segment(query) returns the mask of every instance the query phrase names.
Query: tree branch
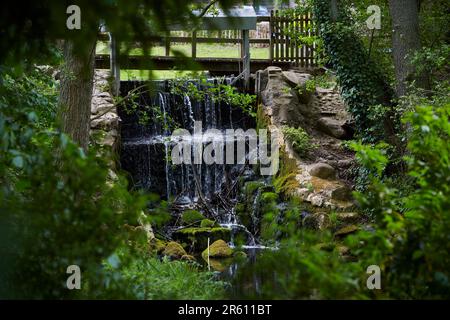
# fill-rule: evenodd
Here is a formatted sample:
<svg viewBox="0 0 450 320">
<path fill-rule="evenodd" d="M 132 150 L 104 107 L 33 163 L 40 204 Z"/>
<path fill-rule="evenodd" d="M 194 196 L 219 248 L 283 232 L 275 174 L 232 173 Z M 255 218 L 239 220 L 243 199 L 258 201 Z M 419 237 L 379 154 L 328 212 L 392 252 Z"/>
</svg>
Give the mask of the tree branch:
<svg viewBox="0 0 450 320">
<path fill-rule="evenodd" d="M 204 7 L 199 16 L 199 18 L 203 17 L 206 14 L 210 7 L 211 7 L 219 1 L 217 0 L 213 0 L 211 1 Z"/>
</svg>

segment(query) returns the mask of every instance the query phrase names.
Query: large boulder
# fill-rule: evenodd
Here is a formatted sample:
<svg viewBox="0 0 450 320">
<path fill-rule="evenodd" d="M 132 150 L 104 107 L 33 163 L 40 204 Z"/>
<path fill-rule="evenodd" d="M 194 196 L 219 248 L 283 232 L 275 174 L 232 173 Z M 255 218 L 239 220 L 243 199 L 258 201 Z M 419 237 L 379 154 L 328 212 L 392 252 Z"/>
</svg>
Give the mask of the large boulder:
<svg viewBox="0 0 450 320">
<path fill-rule="evenodd" d="M 331 224 L 330 218 L 329 217 L 327 213 L 324 212 L 307 215 L 305 216 L 302 221 L 302 225 L 306 228 L 316 230 L 324 230 L 330 228 Z"/>
<path fill-rule="evenodd" d="M 170 241 L 166 246 L 163 252 L 163 256 L 164 255 L 174 259 L 180 259 L 187 254 L 183 247 L 178 243 L 173 241 Z"/>
<path fill-rule="evenodd" d="M 211 245 L 202 252 L 202 257 L 207 260 L 208 254 L 208 250 L 209 252 L 209 257 L 217 259 L 218 258 L 229 258 L 233 256 L 233 251 L 229 246 L 224 240 L 220 239 L 211 244 Z"/>
<path fill-rule="evenodd" d="M 347 137 L 347 133 L 343 126 L 343 123 L 340 121 L 330 117 L 323 117 L 318 119 L 317 125 L 317 129 L 329 135 L 338 139 L 344 139 Z"/>
<path fill-rule="evenodd" d="M 342 185 L 331 191 L 331 198 L 335 200 L 342 201 L 348 201 L 352 200 L 352 193 L 350 188 L 345 185 Z"/>
<path fill-rule="evenodd" d="M 312 79 L 312 75 L 307 73 L 300 73 L 292 71 L 283 71 L 282 73 L 283 77 L 287 82 L 289 84 L 294 87 L 299 86 L 303 86 L 305 85 L 307 81 Z"/>
<path fill-rule="evenodd" d="M 333 179 L 336 177 L 336 173 L 334 168 L 328 164 L 324 163 L 317 163 L 312 165 L 309 169 L 310 176 L 314 176 L 323 179 Z"/>
</svg>

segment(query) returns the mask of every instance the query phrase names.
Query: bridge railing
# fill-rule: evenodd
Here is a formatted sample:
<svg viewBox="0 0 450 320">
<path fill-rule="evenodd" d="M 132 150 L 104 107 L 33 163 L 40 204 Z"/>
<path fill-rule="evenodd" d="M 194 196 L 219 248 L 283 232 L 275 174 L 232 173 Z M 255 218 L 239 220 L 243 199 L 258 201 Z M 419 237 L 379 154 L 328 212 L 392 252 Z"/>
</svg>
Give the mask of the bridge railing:
<svg viewBox="0 0 450 320">
<path fill-rule="evenodd" d="M 150 65 L 155 70 L 171 69 L 175 66 L 191 68 L 190 63 L 176 62 L 175 57 L 171 56 L 171 49 L 173 44 L 191 44 L 191 57 L 193 61 L 207 70 L 220 72 L 224 71 L 228 72 L 241 67 L 240 63 L 243 58 L 243 48 L 244 42 L 241 32 L 232 32 L 225 36 L 209 37 L 209 32 L 195 31 L 178 33 L 174 36 L 170 33 L 148 39 L 157 46 L 164 48 L 164 55 L 152 55 L 148 57 L 136 56 L 121 57 L 120 62 L 122 69 L 148 69 Z M 269 24 L 269 31 L 265 34 L 267 38 L 249 38 L 250 45 L 268 49 L 268 59 L 252 59 L 252 73 L 256 67 L 262 67 L 266 65 L 277 65 L 285 68 L 293 66 L 302 67 L 313 67 L 317 65 L 317 59 L 316 44 L 309 45 L 301 44 L 298 37 L 292 38 L 287 34 L 287 30 L 295 31 L 296 34 L 302 37 L 315 35 L 315 28 L 310 14 L 300 15 L 286 15 L 276 10 L 272 10 L 271 15 L 266 17 L 257 17 L 257 23 L 265 22 Z M 241 46 L 241 54 L 239 58 L 198 57 L 198 44 L 237 44 Z M 109 53 L 96 56 L 97 67 L 102 68 L 109 64 Z M 109 41 L 108 34 L 99 34 L 99 41 Z"/>
</svg>

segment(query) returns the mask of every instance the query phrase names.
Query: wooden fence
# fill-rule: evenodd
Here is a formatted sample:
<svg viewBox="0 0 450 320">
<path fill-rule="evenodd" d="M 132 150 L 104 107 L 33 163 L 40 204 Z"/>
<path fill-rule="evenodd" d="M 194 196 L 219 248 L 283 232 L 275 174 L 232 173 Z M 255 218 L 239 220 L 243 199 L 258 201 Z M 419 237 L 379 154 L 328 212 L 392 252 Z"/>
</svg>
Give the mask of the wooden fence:
<svg viewBox="0 0 450 320">
<path fill-rule="evenodd" d="M 290 30 L 303 37 L 315 35 L 316 31 L 311 14 L 299 15 L 285 15 L 277 10 L 272 10 L 270 16 L 257 17 L 258 24 L 264 24 L 265 26 L 251 32 L 249 42 L 251 46 L 267 48 L 269 59 L 252 59 L 251 68 L 252 72 L 256 67 L 261 68 L 271 65 L 276 65 L 286 69 L 292 66 L 308 68 L 315 67 L 317 63 L 316 45 L 304 45 L 296 38 L 292 39 L 286 31 Z M 234 72 L 239 71 L 243 58 L 229 58 L 197 57 L 197 43 L 216 43 L 240 45 L 242 55 L 244 42 L 242 31 L 231 30 L 223 32 L 200 31 L 191 32 L 169 32 L 164 35 L 154 37 L 150 40 L 156 45 L 165 47 L 164 55 L 150 57 L 130 56 L 125 59 L 121 58 L 121 64 L 123 68 L 136 69 L 145 69 L 152 63 L 152 67 L 156 70 L 172 69 L 177 63 L 176 58 L 171 55 L 171 43 L 178 43 L 191 44 L 191 56 L 193 60 L 203 66 L 205 70 Z M 96 60 L 97 67 L 106 67 L 109 62 L 109 55 L 97 55 Z M 106 34 L 101 34 L 98 39 L 105 42 L 109 39 Z"/>
<path fill-rule="evenodd" d="M 301 44 L 298 36 L 315 36 L 317 31 L 313 22 L 311 14 L 297 15 L 285 15 L 277 10 L 272 10 L 270 18 L 270 31 L 271 35 L 270 54 L 270 59 L 275 62 L 277 61 L 284 62 L 292 62 L 295 66 L 302 67 L 313 67 L 317 65 L 316 48 L 316 44 L 310 45 Z M 292 39 L 289 34 L 295 33 L 297 36 Z"/>
</svg>

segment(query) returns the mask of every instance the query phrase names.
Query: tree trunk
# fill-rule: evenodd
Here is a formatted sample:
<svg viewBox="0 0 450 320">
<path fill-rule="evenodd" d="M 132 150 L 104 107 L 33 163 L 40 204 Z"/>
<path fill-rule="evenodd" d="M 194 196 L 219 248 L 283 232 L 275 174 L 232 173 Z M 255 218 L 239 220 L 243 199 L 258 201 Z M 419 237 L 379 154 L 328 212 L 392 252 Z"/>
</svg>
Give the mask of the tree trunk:
<svg viewBox="0 0 450 320">
<path fill-rule="evenodd" d="M 95 48 L 96 40 L 94 39 L 87 44 L 80 47 L 75 47 L 72 41 L 65 41 L 64 46 L 64 59 L 65 63 L 61 75 L 61 82 L 59 100 L 59 118 L 62 131 L 68 135 L 75 142 L 87 152 L 89 141 L 90 122 L 92 94 L 93 88 L 93 79 L 95 55 Z"/>
<path fill-rule="evenodd" d="M 389 0 L 389 8 L 392 21 L 392 27 L 393 31 L 392 38 L 393 55 L 394 61 L 396 81 L 396 93 L 398 97 L 404 96 L 407 92 L 407 83 L 415 79 L 417 84 L 421 88 L 424 84 L 423 77 L 418 77 L 414 75 L 415 68 L 410 62 L 411 56 L 407 56 L 420 48 L 419 21 L 419 9 L 418 0 Z"/>
</svg>

